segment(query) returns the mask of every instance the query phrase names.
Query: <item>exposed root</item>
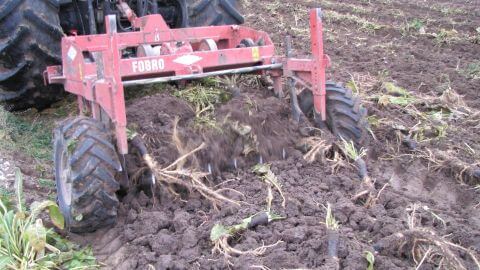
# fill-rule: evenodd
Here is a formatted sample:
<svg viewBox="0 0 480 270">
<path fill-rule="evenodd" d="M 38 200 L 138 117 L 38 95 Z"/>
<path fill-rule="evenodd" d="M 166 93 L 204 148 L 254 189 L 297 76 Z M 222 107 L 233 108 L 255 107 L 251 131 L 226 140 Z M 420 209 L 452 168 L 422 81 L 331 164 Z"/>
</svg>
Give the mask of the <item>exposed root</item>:
<svg viewBox="0 0 480 270">
<path fill-rule="evenodd" d="M 245 255 L 246 254 L 257 256 L 260 256 L 264 254 L 268 248 L 271 248 L 283 242 L 280 240 L 273 244 L 269 245 L 264 245 L 262 242 L 262 246 L 254 249 L 244 251 L 231 247 L 228 242 L 228 237 L 223 237 L 214 242 L 214 247 L 212 250 L 212 254 L 218 253 L 223 255 L 228 265 L 233 266 L 229 259 L 233 256 Z"/>
<path fill-rule="evenodd" d="M 263 245 L 254 249 L 242 251 L 231 246 L 228 242 L 228 236 L 224 236 L 215 241 L 214 244 L 214 248 L 212 249 L 212 253 L 214 254 L 218 252 L 220 254 L 224 255 L 225 258 L 230 265 L 233 265 L 228 261 L 229 257 L 230 259 L 234 254 L 235 256 L 248 254 L 256 256 L 260 256 L 264 254 L 268 248 L 270 248 L 274 247 L 283 242 L 283 241 L 280 240 L 273 244 L 267 245 L 261 244 Z"/>
<path fill-rule="evenodd" d="M 454 90 L 450 87 L 448 87 L 442 94 L 439 98 L 440 102 L 448 107 L 457 108 L 462 108 L 468 110 L 466 111 L 470 111 L 469 108 L 465 102 L 462 95 L 459 94 Z"/>
<path fill-rule="evenodd" d="M 396 233 L 381 240 L 377 245 L 377 250 L 379 246 L 381 251 L 389 250 L 391 252 L 402 253 L 406 255 L 410 254 L 417 266 L 416 269 L 426 262 L 430 263 L 440 268 L 464 270 L 469 269 L 460 258 L 458 252 L 462 252 L 468 255 L 476 267 L 480 270 L 480 263 L 476 253 L 471 250 L 449 241 L 444 237 L 438 236 L 434 230 L 428 228 L 416 227 L 420 223 L 417 219 L 416 215 L 419 205 L 414 204 L 406 210 L 409 211 L 408 220 L 408 225 L 409 229 Z"/>
<path fill-rule="evenodd" d="M 331 169 L 331 174 L 334 174 L 338 173 L 339 169 L 342 168 L 349 167 L 350 165 L 349 163 L 345 161 L 341 153 L 337 151 L 334 150 L 333 153 L 333 157 L 326 159 L 331 163 L 330 167 Z"/>
<path fill-rule="evenodd" d="M 362 199 L 365 201 L 363 203 L 366 208 L 369 208 L 375 205 L 379 199 L 383 191 L 388 187 L 388 183 L 385 183 L 382 188 L 378 191 L 375 188 L 375 181 L 372 181 L 370 177 L 368 176 L 364 178 L 364 179 L 359 190 L 361 190 L 351 198 L 353 199 L 351 200 L 356 201 Z"/>
<path fill-rule="evenodd" d="M 228 242 L 229 239 L 240 232 L 245 230 L 254 228 L 259 225 L 266 225 L 274 221 L 284 219 L 284 217 L 279 216 L 271 212 L 261 212 L 242 220 L 240 224 L 229 226 L 224 226 L 221 224 L 215 224 L 212 229 L 210 235 L 210 239 L 214 245 L 212 249 L 212 254 L 218 253 L 223 254 L 226 261 L 229 265 L 233 265 L 229 260 L 232 256 L 236 256 L 240 255 L 249 254 L 256 256 L 263 255 L 267 249 L 275 246 L 283 242 L 280 240 L 273 244 L 269 245 L 264 245 L 262 242 L 262 246 L 251 250 L 242 251 L 231 246 Z"/>
<path fill-rule="evenodd" d="M 314 162 L 319 156 L 322 163 L 325 159 L 326 153 L 332 149 L 332 144 L 321 138 L 319 137 L 313 136 L 311 137 L 307 137 L 302 140 L 302 144 L 308 146 L 310 150 L 306 153 L 305 153 L 303 157 L 308 163 Z"/>
<path fill-rule="evenodd" d="M 186 154 L 188 151 L 184 148 L 183 144 L 180 139 L 180 137 L 178 133 L 178 128 L 177 128 L 179 120 L 178 116 L 174 118 L 173 124 L 172 141 L 177 149 L 177 150 L 181 156 Z M 183 159 L 183 160 L 176 164 L 177 169 L 179 169 L 183 168 L 186 162 L 186 159 Z"/>
<path fill-rule="evenodd" d="M 176 125 L 179 119 L 176 119 L 174 123 L 174 129 L 172 139 L 177 148 L 177 149 L 181 156 L 167 167 L 162 168 L 153 158 L 148 152 L 140 136 L 136 135 L 131 141 L 140 151 L 145 164 L 152 172 L 157 180 L 167 185 L 169 191 L 176 196 L 180 196 L 173 187 L 176 185 L 182 186 L 190 191 L 195 190 L 212 203 L 215 208 L 220 204 L 224 202 L 240 205 L 239 201 L 233 200 L 223 195 L 222 192 L 227 191 L 233 191 L 241 194 L 240 192 L 225 188 L 217 189 L 209 187 L 202 180 L 209 174 L 195 169 L 188 169 L 184 168 L 187 159 L 192 157 L 195 161 L 195 153 L 205 148 L 205 143 L 203 143 L 191 151 L 187 151 L 183 146 L 176 130 Z"/>
<path fill-rule="evenodd" d="M 455 153 L 438 150 L 425 149 L 424 151 L 418 151 L 418 156 L 428 161 L 429 163 L 429 169 L 436 170 L 444 170 L 449 171 L 454 174 L 456 179 L 461 183 L 476 184 L 480 183 L 480 162 L 469 164 L 455 157 Z"/>
<path fill-rule="evenodd" d="M 425 228 L 414 228 L 397 233 L 382 240 L 396 244 L 393 246 L 384 247 L 393 251 L 395 250 L 407 254 L 411 254 L 413 260 L 416 262 L 417 266 L 424 262 L 428 262 L 438 266 L 442 266 L 448 269 L 459 269 L 461 270 L 468 269 L 464 264 L 455 251 L 460 251 L 468 254 L 478 269 L 480 269 L 480 264 L 475 254 L 472 250 L 463 247 L 446 240 L 445 238 L 439 236 L 432 230 Z"/>
<path fill-rule="evenodd" d="M 193 150 L 183 155 L 167 167 L 162 168 L 149 156 L 144 157 L 148 167 L 151 168 L 158 180 L 169 185 L 176 184 L 185 187 L 190 191 L 195 190 L 208 200 L 215 206 L 216 206 L 222 202 L 227 202 L 240 205 L 240 202 L 228 198 L 220 193 L 221 190 L 214 190 L 204 184 L 201 179 L 208 175 L 208 173 L 198 171 L 179 168 L 178 167 L 184 160 L 205 147 L 205 143 L 203 143 Z"/>
</svg>

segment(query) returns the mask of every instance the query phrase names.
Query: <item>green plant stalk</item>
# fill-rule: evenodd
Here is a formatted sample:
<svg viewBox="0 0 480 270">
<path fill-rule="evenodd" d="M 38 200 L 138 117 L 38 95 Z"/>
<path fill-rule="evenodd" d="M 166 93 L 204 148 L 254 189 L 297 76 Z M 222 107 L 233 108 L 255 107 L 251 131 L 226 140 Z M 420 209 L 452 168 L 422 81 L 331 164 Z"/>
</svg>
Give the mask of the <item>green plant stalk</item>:
<svg viewBox="0 0 480 270">
<path fill-rule="evenodd" d="M 270 164 L 258 164 L 254 166 L 252 171 L 259 176 L 262 180 L 268 184 L 273 186 L 279 192 L 281 197 L 282 197 L 282 207 L 284 207 L 285 209 L 286 203 L 286 199 L 282 191 L 281 186 L 275 174 L 271 171 L 270 166 Z"/>
<path fill-rule="evenodd" d="M 270 223 L 274 221 L 285 219 L 285 217 L 282 217 L 272 212 L 268 212 L 260 212 L 242 220 L 242 222 L 238 224 L 230 226 L 225 226 L 221 224 L 215 224 L 211 231 L 210 238 L 212 242 L 218 241 L 220 239 L 224 237 L 230 237 L 242 231 L 255 227 L 259 225 L 265 225 Z"/>
<path fill-rule="evenodd" d="M 365 270 L 374 270 L 375 257 L 374 257 L 373 253 L 369 251 L 365 251 L 364 254 L 364 256 L 368 263 L 367 269 Z"/>
</svg>

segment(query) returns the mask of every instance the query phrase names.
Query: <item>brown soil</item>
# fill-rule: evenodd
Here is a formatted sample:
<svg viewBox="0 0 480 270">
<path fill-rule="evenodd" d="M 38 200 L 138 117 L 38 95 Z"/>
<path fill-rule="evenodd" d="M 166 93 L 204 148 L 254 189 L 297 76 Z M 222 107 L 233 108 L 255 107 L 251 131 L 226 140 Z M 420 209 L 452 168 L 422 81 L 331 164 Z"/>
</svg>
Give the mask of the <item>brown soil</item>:
<svg viewBox="0 0 480 270">
<path fill-rule="evenodd" d="M 441 239 L 469 248 L 479 259 L 480 245 L 480 217 L 478 191 L 460 181 L 478 184 L 478 175 L 463 176 L 451 159 L 431 162 L 419 153 L 445 153 L 448 158 L 455 157 L 465 165 L 479 162 L 478 114 L 449 121 L 446 136 L 426 135 L 427 140 L 420 140 L 413 151 L 396 140 L 399 129 L 389 124 L 372 125 L 372 132 L 378 137 L 368 145 L 367 165 L 370 177 L 375 180 L 375 189 L 379 190 L 388 183 L 375 204 L 369 208 L 351 198 L 358 192 L 361 182 L 354 166 L 343 166 L 337 171 L 332 170 L 333 162 L 318 161 L 308 164 L 297 144 L 304 135 L 301 128 L 290 120 L 288 102 L 273 97 L 267 90 L 242 87 L 242 94 L 216 108 L 216 123 L 223 123 L 221 131 L 196 131 L 192 125 L 194 113 L 188 104 L 166 93 L 132 100 L 128 106 L 128 119 L 138 132 L 143 135 L 153 156 L 163 167 L 178 158 L 178 151 L 171 139 L 174 119 L 179 118 L 179 135 L 186 148 L 191 149 L 205 141 L 209 146 L 197 155 L 200 168 L 205 171 L 210 167 L 215 176 L 208 178 L 209 184 L 238 190 L 244 197 L 230 191 L 227 196 L 245 202 L 240 206 L 224 205 L 218 210 L 196 193 L 181 192 L 182 197 L 176 197 L 164 187 L 157 190 L 155 203 L 142 192 L 131 192 L 123 200 L 119 222 L 114 228 L 72 238 L 93 245 L 96 255 L 111 269 L 226 269 L 228 265 L 222 254 L 212 254 L 210 231 L 215 223 L 231 225 L 266 208 L 267 190 L 264 183 L 249 169 L 261 159 L 272 164 L 272 170 L 281 182 L 287 200 L 285 209 L 281 205 L 280 195 L 274 191 L 273 211 L 287 218 L 242 233 L 230 241 L 230 245 L 243 251 L 283 241 L 260 256 L 246 255 L 234 256 L 229 259 L 233 269 L 250 269 L 262 266 L 271 269 L 299 268 L 334 269 L 335 265 L 327 255 L 327 231 L 324 224 L 327 202 L 332 205 L 334 215 L 340 224 L 338 254 L 340 269 L 366 269 L 365 250 L 375 253 L 375 269 L 413 269 L 422 258 L 411 252 L 419 250 L 413 241 L 425 239 L 424 231 L 433 232 Z M 439 98 L 445 83 L 464 97 L 465 105 L 457 105 L 457 110 L 468 109 L 469 113 L 480 104 L 478 92 L 480 80 L 468 77 L 461 72 L 470 64 L 480 60 L 480 46 L 469 39 L 475 35 L 475 28 L 480 26 L 479 4 L 465 1 L 359 1 L 349 0 L 337 5 L 324 2 L 323 10 L 341 13 L 353 13 L 352 4 L 364 8 L 366 13 L 358 12 L 358 16 L 386 27 L 370 31 L 350 21 L 326 17 L 326 52 L 332 57 L 333 65 L 330 76 L 340 81 L 350 81 L 352 75 L 356 78 L 373 78 L 374 83 L 358 79 L 369 115 L 412 128 L 418 121 L 399 106 L 381 107 L 368 96 L 383 90 L 378 84 L 381 79 L 394 82 L 417 96 Z M 297 29 L 307 29 L 307 8 L 317 6 L 317 2 L 296 0 L 286 2 L 246 1 L 247 24 L 270 33 L 280 49 L 284 34 L 292 34 L 300 53 L 308 52 L 308 35 Z M 426 20 L 426 33 L 437 33 L 444 29 L 455 29 L 461 38 L 444 44 L 436 41 L 431 35 L 414 33 L 406 35 L 401 30 L 402 24 L 414 19 Z M 236 133 L 232 127 L 236 121 L 252 127 L 252 134 L 257 135 L 258 151 L 245 157 L 241 153 L 249 142 L 247 138 Z M 467 252 L 449 246 L 465 269 L 477 269 Z M 435 269 L 435 257 L 428 257 L 420 269 Z M 432 111 L 431 104 L 416 107 L 423 112 Z M 445 260 L 440 269 L 452 269 Z M 441 6 L 450 8 L 449 14 L 442 13 Z M 412 215 L 415 219 L 413 229 L 409 219 Z"/>
</svg>

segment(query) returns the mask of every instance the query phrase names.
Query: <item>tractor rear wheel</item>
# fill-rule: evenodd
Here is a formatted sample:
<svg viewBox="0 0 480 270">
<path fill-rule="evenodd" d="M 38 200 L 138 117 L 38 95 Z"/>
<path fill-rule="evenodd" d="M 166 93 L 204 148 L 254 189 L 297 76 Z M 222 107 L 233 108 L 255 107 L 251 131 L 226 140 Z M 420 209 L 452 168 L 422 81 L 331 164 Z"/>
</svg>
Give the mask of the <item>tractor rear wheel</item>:
<svg viewBox="0 0 480 270">
<path fill-rule="evenodd" d="M 361 106 L 359 98 L 353 95 L 352 91 L 332 82 L 327 82 L 326 87 L 326 122 L 321 121 L 319 115 L 314 111 L 313 102 L 313 97 L 312 92 L 306 89 L 299 94 L 298 98 L 300 107 L 305 115 L 313 117 L 318 126 L 327 126 L 335 136 L 340 137 L 348 141 L 353 141 L 356 146 L 360 147 L 366 143 L 368 138 L 368 123 L 366 119 L 367 114 L 367 110 Z"/>
<path fill-rule="evenodd" d="M 194 27 L 203 26 L 231 25 L 232 24 L 241 24 L 245 21 L 243 17 L 238 10 L 239 2 L 238 0 L 195 0 L 193 1 L 188 1 L 188 13 L 189 17 L 188 26 Z"/>
<path fill-rule="evenodd" d="M 55 173 L 58 203 L 66 221 L 67 227 L 70 231 L 79 233 L 84 232 L 90 232 L 116 223 L 118 200 L 115 193 L 120 187 L 115 179 L 115 175 L 122 170 L 116 151 L 109 133 L 103 124 L 91 118 L 83 117 L 78 117 L 65 120 L 54 130 L 54 151 Z"/>
<path fill-rule="evenodd" d="M 43 74 L 46 66 L 61 63 L 60 46 L 60 41 L 63 34 L 58 15 L 58 1 L 50 0 L 2 0 L 0 4 L 0 102 L 6 102 L 6 110 L 21 110 L 32 107 L 39 109 L 45 108 L 61 97 L 63 87 L 59 85 L 44 86 Z"/>
</svg>

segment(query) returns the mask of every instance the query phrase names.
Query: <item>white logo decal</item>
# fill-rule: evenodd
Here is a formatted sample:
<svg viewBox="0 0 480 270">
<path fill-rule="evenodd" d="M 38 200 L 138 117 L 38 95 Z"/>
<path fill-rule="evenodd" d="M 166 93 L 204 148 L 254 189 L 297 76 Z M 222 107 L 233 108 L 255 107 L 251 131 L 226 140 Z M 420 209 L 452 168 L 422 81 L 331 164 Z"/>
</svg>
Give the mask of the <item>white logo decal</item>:
<svg viewBox="0 0 480 270">
<path fill-rule="evenodd" d="M 132 64 L 132 69 L 134 73 L 141 72 L 139 73 L 145 72 L 149 72 L 163 70 L 165 67 L 164 60 L 162 59 L 151 59 L 153 60 L 133 61 Z"/>
<path fill-rule="evenodd" d="M 77 54 L 77 50 L 72 46 L 71 46 L 68 51 L 67 54 L 67 55 L 69 58 L 69 59 L 73 61 L 75 58 Z"/>
<path fill-rule="evenodd" d="M 173 60 L 173 62 L 184 65 L 191 65 L 203 59 L 201 57 L 194 55 L 185 55 L 183 56 L 182 56 Z"/>
</svg>

